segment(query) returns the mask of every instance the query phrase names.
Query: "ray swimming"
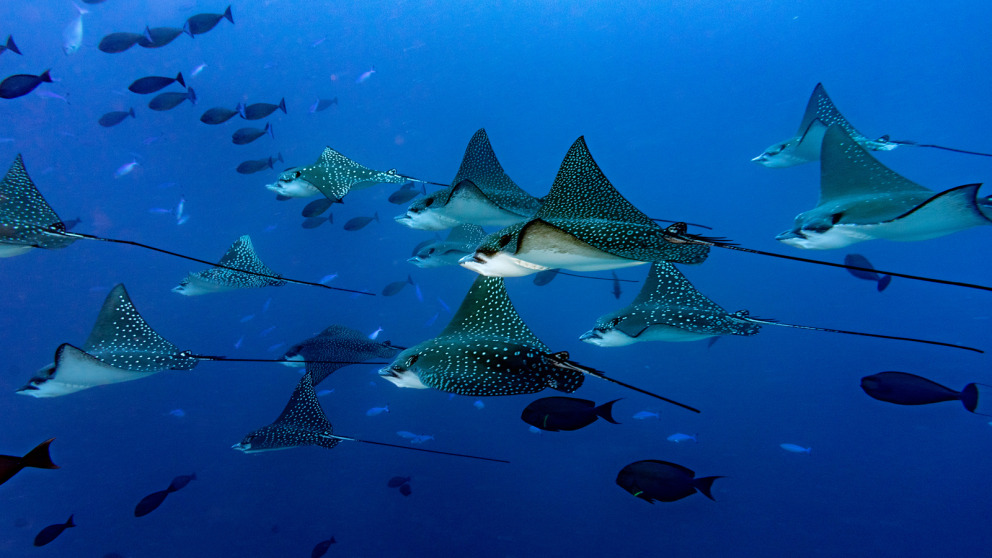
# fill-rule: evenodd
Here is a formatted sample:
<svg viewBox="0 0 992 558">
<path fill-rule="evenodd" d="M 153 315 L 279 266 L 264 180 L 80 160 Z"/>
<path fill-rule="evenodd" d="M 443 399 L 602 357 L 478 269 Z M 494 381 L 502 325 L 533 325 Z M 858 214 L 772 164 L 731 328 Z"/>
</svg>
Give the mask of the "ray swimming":
<svg viewBox="0 0 992 558">
<path fill-rule="evenodd" d="M 459 224 L 452 228 L 445 240 L 432 240 L 420 245 L 408 262 L 422 268 L 433 268 L 447 266 L 458 265 L 459 260 L 463 257 L 474 252 L 475 248 L 486 235 L 482 228 L 478 225 L 472 224 Z"/>
<path fill-rule="evenodd" d="M 319 158 L 313 165 L 291 168 L 281 173 L 276 182 L 265 187 L 280 196 L 293 198 L 306 197 L 321 194 L 333 202 L 340 200 L 351 191 L 363 189 L 382 183 L 400 184 L 409 181 L 431 184 L 444 185 L 399 174 L 395 169 L 384 171 L 376 171 L 358 163 L 329 147 L 326 147 Z"/>
<path fill-rule="evenodd" d="M 476 279 L 455 315 L 440 335 L 401 352 L 390 365 L 380 370 L 379 375 L 397 386 L 422 389 L 431 388 L 450 393 L 472 396 L 497 396 L 535 393 L 550 388 L 566 393 L 573 393 L 583 384 L 584 375 L 591 375 L 698 413 L 697 409 L 619 381 L 601 372 L 570 361 L 567 352 L 552 352 L 524 323 L 510 301 L 501 278 L 480 276 Z"/>
<path fill-rule="evenodd" d="M 765 324 L 799 329 L 856 335 L 914 342 L 967 350 L 980 353 L 985 352 L 971 347 L 935 341 L 783 323 L 772 320 L 751 317 L 746 310 L 729 313 L 702 294 L 670 263 L 660 262 L 653 264 L 643 287 L 631 305 L 598 318 L 595 328 L 579 336 L 582 341 L 602 347 L 622 346 L 645 341 L 669 341 L 673 342 L 692 341 L 723 335 L 751 336 L 757 334 Z"/>
<path fill-rule="evenodd" d="M 219 262 L 220 266 L 197 272 L 191 272 L 171 291 L 188 296 L 192 296 L 246 288 L 259 288 L 269 286 L 282 286 L 286 284 L 279 275 L 266 266 L 257 255 L 249 236 L 244 234 L 228 250 Z M 251 271 L 251 274 L 236 271 L 232 269 Z"/>
<path fill-rule="evenodd" d="M 849 136 L 866 150 L 879 151 L 889 151 L 901 145 L 935 148 L 960 153 L 984 156 L 992 156 L 989 154 L 903 140 L 892 140 L 886 135 L 874 140 L 869 139 L 855 129 L 839 111 L 828 96 L 822 83 L 817 83 L 809 100 L 805 112 L 795 136 L 786 141 L 773 144 L 751 161 L 770 168 L 783 168 L 819 160 L 821 155 L 821 140 L 828 127 L 835 125 L 840 126 Z"/>
<path fill-rule="evenodd" d="M 975 226 L 992 224 L 984 210 L 992 210 L 992 204 L 978 197 L 979 184 L 968 184 L 937 193 L 905 178 L 884 166 L 873 157 L 839 126 L 833 124 L 823 135 L 819 202 L 816 207 L 797 216 L 793 228 L 778 235 L 777 239 L 792 246 L 809 249 L 828 249 L 841 248 L 857 242 L 874 239 L 885 239 L 897 241 L 914 241 L 935 238 Z"/>
<path fill-rule="evenodd" d="M 17 393 L 40 398 L 61 396 L 98 386 L 142 379 L 165 370 L 191 370 L 201 361 L 270 362 L 285 362 L 280 359 L 243 359 L 196 354 L 179 348 L 152 329 L 137 310 L 123 284 L 117 284 L 108 294 L 88 338 L 81 348 L 65 342 L 56 349 L 54 362 L 39 370 Z M 360 364 L 360 362 L 340 362 L 313 359 L 316 364 Z"/>
<path fill-rule="evenodd" d="M 332 426 L 318 400 L 313 385 L 311 374 L 307 371 L 299 381 L 289 401 L 280 415 L 273 423 L 248 433 L 241 441 L 231 447 L 245 453 L 254 453 L 314 445 L 328 449 L 332 449 L 342 441 L 350 441 L 431 453 L 505 463 L 510 461 L 464 454 L 424 449 L 359 439 L 334 434 Z"/>
<path fill-rule="evenodd" d="M 320 333 L 295 345 L 285 353 L 283 364 L 293 367 L 305 367 L 306 372 L 310 374 L 314 385 L 320 384 L 325 378 L 338 369 L 351 363 L 377 358 L 392 358 L 401 348 L 385 343 L 372 340 L 362 332 L 340 325 L 331 325 Z"/>
<path fill-rule="evenodd" d="M 517 186 L 504 171 L 493 151 L 485 129 L 479 129 L 472 137 L 466 149 L 460 166 L 450 186 L 414 201 L 405 213 L 396 217 L 396 221 L 411 228 L 426 230 L 440 230 L 463 224 L 504 227 L 531 218 L 541 205 L 541 200 L 530 195 Z"/>
<path fill-rule="evenodd" d="M 0 183 L 0 257 L 10 257 L 23 254 L 34 248 L 57 249 L 66 247 L 79 239 L 86 239 L 134 246 L 234 272 L 291 283 L 360 294 L 375 295 L 369 292 L 329 286 L 324 284 L 270 275 L 251 270 L 235 268 L 133 241 L 103 237 L 68 231 L 66 226 L 40 193 L 26 171 L 22 157 L 19 153 Z"/>
</svg>

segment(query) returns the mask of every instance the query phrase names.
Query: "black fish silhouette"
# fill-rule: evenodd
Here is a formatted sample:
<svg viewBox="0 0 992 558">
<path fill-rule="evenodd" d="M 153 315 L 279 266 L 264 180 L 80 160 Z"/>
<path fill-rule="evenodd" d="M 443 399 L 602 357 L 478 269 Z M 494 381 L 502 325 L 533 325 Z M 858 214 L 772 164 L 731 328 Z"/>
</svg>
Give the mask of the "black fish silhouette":
<svg viewBox="0 0 992 558">
<path fill-rule="evenodd" d="M 521 417 L 524 422 L 542 430 L 554 432 L 561 431 L 572 431 L 580 429 L 591 424 L 600 418 L 614 424 L 618 424 L 611 415 L 612 407 L 619 399 L 613 400 L 597 407 L 594 401 L 567 397 L 548 397 L 532 401 L 523 411 Z"/>
<path fill-rule="evenodd" d="M 98 46 L 99 50 L 108 53 L 118 53 L 126 51 L 137 44 L 146 37 L 140 33 L 116 32 L 118 33 L 112 33 L 102 38 Z"/>
<path fill-rule="evenodd" d="M 221 107 L 216 107 L 208 110 L 201 115 L 200 121 L 206 124 L 213 125 L 217 125 L 227 121 L 239 114 L 237 110 L 232 110 Z"/>
<path fill-rule="evenodd" d="M 153 110 L 160 111 L 171 110 L 188 99 L 192 105 L 196 103 L 196 95 L 194 89 L 190 87 L 186 92 L 169 92 L 161 93 L 155 97 L 149 102 L 148 107 Z"/>
<path fill-rule="evenodd" d="M 256 120 L 264 118 L 270 115 L 276 110 L 280 110 L 287 115 L 285 100 L 283 97 L 278 104 L 266 103 L 256 103 L 246 106 L 239 103 L 239 112 L 242 118 L 249 120 Z"/>
<path fill-rule="evenodd" d="M 325 555 L 331 545 L 337 543 L 333 535 L 330 539 L 317 543 L 313 549 L 311 553 L 311 558 L 319 558 Z"/>
<path fill-rule="evenodd" d="M 160 48 L 170 43 L 183 32 L 183 28 L 162 27 L 150 28 L 147 25 L 141 39 L 138 40 L 137 44 L 142 47 L 147 48 Z"/>
<path fill-rule="evenodd" d="M 188 18 L 184 24 L 183 31 L 192 36 L 202 34 L 210 31 L 219 23 L 221 19 L 228 19 L 232 24 L 234 23 L 230 4 L 223 14 L 212 14 L 208 13 L 195 15 Z"/>
<path fill-rule="evenodd" d="M 917 375 L 901 372 L 887 371 L 861 378 L 861 386 L 865 393 L 877 400 L 902 405 L 920 405 L 959 400 L 967 410 L 974 413 L 979 406 L 979 384 L 969 383 L 959 392 Z"/>
<path fill-rule="evenodd" d="M 52 462 L 49 451 L 49 446 L 55 438 L 52 438 L 43 442 L 34 448 L 22 457 L 4 455 L 0 455 L 0 486 L 8 481 L 17 473 L 26 467 L 46 469 L 58 469 L 59 467 Z"/>
<path fill-rule="evenodd" d="M 859 254 L 846 254 L 844 260 L 844 264 L 848 266 L 848 272 L 855 277 L 866 280 L 876 282 L 878 292 L 884 291 L 892 281 L 892 275 L 882 275 L 874 271 L 874 267 L 867 258 Z M 866 269 L 872 271 L 864 271 Z"/>
<path fill-rule="evenodd" d="M 135 118 L 135 114 L 133 108 L 132 108 L 127 111 L 114 111 L 106 113 L 100 117 L 98 124 L 104 127 L 111 127 L 121 123 L 129 116 Z"/>
<path fill-rule="evenodd" d="M 267 123 L 263 129 L 247 127 L 239 129 L 232 134 L 232 142 L 237 145 L 245 145 L 250 143 L 267 134 L 274 139 L 273 130 L 271 124 Z"/>
<path fill-rule="evenodd" d="M 619 473 L 615 482 L 622 488 L 633 495 L 649 503 L 656 501 L 671 502 L 684 498 L 698 492 L 712 500 L 711 488 L 714 481 L 722 476 L 695 478 L 695 473 L 686 467 L 669 462 L 657 460 L 643 460 L 626 465 Z"/>
<path fill-rule="evenodd" d="M 0 98 L 7 99 L 11 99 L 23 96 L 31 92 L 42 83 L 51 83 L 52 81 L 48 69 L 38 76 L 26 74 L 16 74 L 8 77 L 0 81 Z"/>
<path fill-rule="evenodd" d="M 65 529 L 77 526 L 73 521 L 74 514 L 70 516 L 64 524 L 56 524 L 50 525 L 41 530 L 36 536 L 34 540 L 34 546 L 38 547 L 46 545 L 50 543 L 58 537 Z"/>
<path fill-rule="evenodd" d="M 128 86 L 128 90 L 140 94 L 148 94 L 156 92 L 174 83 L 178 83 L 185 88 L 186 84 L 180 71 L 175 78 L 156 76 L 150 76 L 137 79 Z"/>
<path fill-rule="evenodd" d="M 140 517 L 144 516 L 155 510 L 163 503 L 167 496 L 183 488 L 190 482 L 196 479 L 195 473 L 190 475 L 183 475 L 175 477 L 168 487 L 164 490 L 151 493 L 141 499 L 134 509 L 134 517 Z"/>
</svg>

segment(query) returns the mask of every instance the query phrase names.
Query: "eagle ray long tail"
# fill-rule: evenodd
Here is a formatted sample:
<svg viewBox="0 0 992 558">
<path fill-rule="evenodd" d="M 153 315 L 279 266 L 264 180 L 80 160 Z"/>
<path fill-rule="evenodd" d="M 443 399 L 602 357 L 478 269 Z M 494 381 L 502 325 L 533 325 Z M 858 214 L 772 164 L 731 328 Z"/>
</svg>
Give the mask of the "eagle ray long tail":
<svg viewBox="0 0 992 558">
<path fill-rule="evenodd" d="M 330 286 L 322 284 L 267 274 L 226 266 L 221 264 L 171 251 L 134 241 L 101 237 L 82 233 L 68 232 L 49 230 L 48 233 L 72 238 L 93 240 L 134 246 L 215 267 L 246 274 L 303 285 L 318 287 L 345 292 L 375 296 L 375 293 Z"/>
<path fill-rule="evenodd" d="M 239 358 L 211 355 L 201 355 L 188 352 L 183 352 L 182 356 L 203 361 L 228 362 L 248 362 L 271 363 L 280 363 L 295 362 L 290 360 L 280 359 L 261 359 Z M 333 364 L 356 365 L 362 364 L 373 365 L 387 365 L 391 362 L 343 361 L 305 360 L 298 362 L 313 364 Z"/>
<path fill-rule="evenodd" d="M 349 437 L 334 435 L 327 436 L 327 438 L 350 441 L 396 448 L 408 450 L 468 458 L 487 461 L 503 463 L 511 463 L 506 460 L 484 457 L 465 454 L 418 448 L 394 444 L 364 440 Z"/>
<path fill-rule="evenodd" d="M 565 276 L 569 276 L 579 278 L 600 280 L 609 281 L 613 281 L 614 279 L 610 277 L 600 277 L 585 275 L 576 274 L 560 271 L 559 274 Z M 623 279 L 618 278 L 615 280 L 621 282 L 634 283 L 638 283 L 638 280 Z"/>
<path fill-rule="evenodd" d="M 416 182 L 424 184 L 428 184 L 447 188 L 451 185 L 421 179 L 405 175 L 397 175 L 404 179 L 412 182 Z"/>
<path fill-rule="evenodd" d="M 989 157 L 992 157 L 992 154 L 959 149 L 932 144 L 924 144 L 908 140 L 886 140 L 890 143 L 912 146 L 934 148 L 959 153 L 966 154 Z"/>
<path fill-rule="evenodd" d="M 740 317 L 738 318 L 753 323 L 763 325 L 770 325 L 816 331 L 830 332 L 879 338 L 906 341 L 941 346 L 971 351 L 984 354 L 983 350 L 971 347 L 949 343 L 921 339 L 853 331 L 802 325 L 791 324 L 774 321 L 748 317 Z"/>
<path fill-rule="evenodd" d="M 553 358 L 554 362 L 560 367 L 593 376 L 666 402 L 678 406 L 696 413 L 701 413 L 701 411 L 695 408 L 626 383 L 611 377 L 605 375 L 604 373 L 594 369 L 583 366 L 571 361 L 565 358 Z"/>
</svg>

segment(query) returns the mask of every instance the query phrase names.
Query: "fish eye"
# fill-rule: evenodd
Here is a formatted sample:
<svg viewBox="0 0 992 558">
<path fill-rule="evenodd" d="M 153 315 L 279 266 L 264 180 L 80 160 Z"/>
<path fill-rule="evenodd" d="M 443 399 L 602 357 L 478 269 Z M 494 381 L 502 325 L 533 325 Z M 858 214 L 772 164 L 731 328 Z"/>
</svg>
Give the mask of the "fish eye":
<svg viewBox="0 0 992 558">
<path fill-rule="evenodd" d="M 509 243 L 511 239 L 511 235 L 502 235 L 499 240 L 499 244 L 500 248 L 502 248 L 506 247 Z"/>
</svg>

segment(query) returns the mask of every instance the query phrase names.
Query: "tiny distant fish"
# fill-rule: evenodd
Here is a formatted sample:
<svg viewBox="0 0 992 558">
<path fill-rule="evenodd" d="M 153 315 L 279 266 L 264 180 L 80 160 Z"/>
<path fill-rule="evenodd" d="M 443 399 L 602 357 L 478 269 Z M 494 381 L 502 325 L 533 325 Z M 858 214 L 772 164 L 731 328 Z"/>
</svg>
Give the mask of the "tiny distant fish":
<svg viewBox="0 0 992 558">
<path fill-rule="evenodd" d="M 410 484 L 403 484 L 398 489 L 401 494 L 405 496 L 409 496 L 412 494 L 412 490 Z"/>
<path fill-rule="evenodd" d="M 689 435 L 681 433 L 675 433 L 666 438 L 669 442 L 680 443 L 690 441 L 697 442 L 697 436 L 693 435 Z"/>
<path fill-rule="evenodd" d="M 397 294 L 408 284 L 413 284 L 412 278 L 409 275 L 406 281 L 398 281 L 390 283 L 384 287 L 382 292 L 382 296 L 393 296 Z"/>
<path fill-rule="evenodd" d="M 325 390 L 321 390 L 316 393 L 317 396 L 320 397 L 326 396 L 334 392 L 334 390 L 332 389 L 323 389 Z"/>
<path fill-rule="evenodd" d="M 278 109 L 287 114 L 285 100 L 283 97 L 278 104 L 264 103 L 256 103 L 251 105 L 245 106 L 243 104 L 239 105 L 241 117 L 247 120 L 256 120 L 264 118 L 268 116 Z"/>
<path fill-rule="evenodd" d="M 641 411 L 634 414 L 632 418 L 640 420 L 651 418 L 659 418 L 659 414 L 654 412 L 646 411 Z"/>
<path fill-rule="evenodd" d="M 429 327 L 433 325 L 436 321 L 439 316 L 439 312 L 437 313 L 436 313 L 423 324 L 423 327 Z"/>
<path fill-rule="evenodd" d="M 810 454 L 812 448 L 808 447 L 803 447 L 799 445 L 790 443 L 783 443 L 779 446 L 785 450 L 794 453 L 803 453 Z"/>
<path fill-rule="evenodd" d="M 113 111 L 103 114 L 98 121 L 99 125 L 105 127 L 111 127 L 121 123 L 129 116 L 133 118 L 136 117 L 133 108 L 132 108 L 127 111 Z"/>
<path fill-rule="evenodd" d="M 866 268 L 871 271 L 867 271 L 852 269 L 846 269 L 850 274 L 857 278 L 870 281 L 876 282 L 878 292 L 882 292 L 891 282 L 893 276 L 887 275 L 882 275 L 876 272 L 873 266 L 867 258 L 862 255 L 853 253 L 845 255 L 844 261 L 844 265 Z"/>
<path fill-rule="evenodd" d="M 262 312 L 263 313 L 264 313 L 268 311 L 270 307 L 272 300 L 271 296 L 263 303 Z"/>
<path fill-rule="evenodd" d="M 177 225 L 181 225 L 188 221 L 189 217 L 185 212 L 185 200 L 184 196 L 181 196 L 179 201 L 174 212 L 175 218 L 176 216 Z"/>
<path fill-rule="evenodd" d="M 126 51 L 135 45 L 145 37 L 140 33 L 118 32 L 107 35 L 102 38 L 97 48 L 106 53 L 118 53 Z"/>
<path fill-rule="evenodd" d="M 35 94 L 40 97 L 54 99 L 64 101 L 67 105 L 71 104 L 66 96 L 63 96 L 51 91 L 43 90 L 37 90 Z"/>
<path fill-rule="evenodd" d="M 0 84 L 0 98 L 11 99 L 23 96 L 31 92 L 42 83 L 52 83 L 49 70 L 45 70 L 41 75 L 17 74 L 5 78 Z"/>
<path fill-rule="evenodd" d="M 374 407 L 367 410 L 366 415 L 369 416 L 376 416 L 383 413 L 388 413 L 389 411 L 388 405 L 381 407 Z"/>
<path fill-rule="evenodd" d="M 140 94 L 148 94 L 156 92 L 174 83 L 178 83 L 182 86 L 187 87 L 180 71 L 175 78 L 159 76 L 151 76 L 140 78 L 134 81 L 128 86 L 128 90 Z"/>
<path fill-rule="evenodd" d="M 405 484 L 407 484 L 411 481 L 412 477 L 393 476 L 387 483 L 387 486 L 391 488 L 397 488 Z"/>
<path fill-rule="evenodd" d="M 84 31 L 83 20 L 83 15 L 88 14 L 88 11 L 73 3 L 78 13 L 77 17 L 66 26 L 63 31 L 63 50 L 66 55 L 71 55 L 78 51 L 82 43 Z"/>
<path fill-rule="evenodd" d="M 330 539 L 323 541 L 319 542 L 312 550 L 311 554 L 311 558 L 319 558 L 325 555 L 331 545 L 337 543 L 333 535 Z"/>
<path fill-rule="evenodd" d="M 241 174 L 253 174 L 268 169 L 272 169 L 276 161 L 282 162 L 283 160 L 280 152 L 275 159 L 271 156 L 266 159 L 244 161 L 237 166 L 236 171 Z"/>
<path fill-rule="evenodd" d="M 324 36 L 319 39 L 316 40 L 310 45 L 312 49 L 313 48 L 318 46 L 324 42 L 327 38 L 327 36 Z"/>
<path fill-rule="evenodd" d="M 210 31 L 221 21 L 219 20 L 226 18 L 233 24 L 233 16 L 229 5 L 223 14 L 212 14 L 208 13 L 195 15 L 188 18 L 184 24 L 183 31 L 192 36 L 199 35 Z"/>
<path fill-rule="evenodd" d="M 437 299 L 443 310 L 447 312 L 447 313 L 451 313 L 450 307 L 443 300 L 438 297 Z"/>
<path fill-rule="evenodd" d="M 485 403 L 481 400 L 474 400 L 473 405 L 476 409 L 480 409 L 480 410 L 485 408 Z"/>
<path fill-rule="evenodd" d="M 272 345 L 267 348 L 267 352 L 275 352 L 283 348 L 286 344 L 284 342 L 280 342 Z"/>
<path fill-rule="evenodd" d="M 254 314 L 250 314 L 245 316 L 240 319 L 240 323 L 245 323 L 253 319 L 255 316 Z"/>
<path fill-rule="evenodd" d="M 142 36 L 142 38 L 138 40 L 137 44 L 144 48 L 159 48 L 165 46 L 170 43 L 181 34 L 184 32 L 182 28 L 164 27 L 150 28 L 146 26 L 145 31 Z"/>
<path fill-rule="evenodd" d="M 277 326 L 272 326 L 268 328 L 259 333 L 259 337 L 265 337 L 272 333 L 275 330 Z"/>
<path fill-rule="evenodd" d="M 148 107 L 153 110 L 162 111 L 171 110 L 185 101 L 189 100 L 191 104 L 196 104 L 196 95 L 193 88 L 188 88 L 186 92 L 167 92 L 159 94 L 149 102 Z"/>
<path fill-rule="evenodd" d="M 330 222 L 329 217 L 321 216 L 316 217 L 311 217 L 307 218 L 301 223 L 301 227 L 305 229 L 314 229 L 320 226 L 325 223 Z"/>
<path fill-rule="evenodd" d="M 329 274 L 322 277 L 318 282 L 321 284 L 326 284 L 334 280 L 338 275 L 339 274 L 334 273 L 333 274 Z"/>
<path fill-rule="evenodd" d="M 362 229 L 374 220 L 379 223 L 377 211 L 373 216 L 365 216 L 355 217 L 346 222 L 343 228 L 347 231 L 356 231 Z"/>
<path fill-rule="evenodd" d="M 182 418 L 186 416 L 185 410 L 177 408 L 170 411 L 167 414 L 174 417 L 178 418 Z"/>
<path fill-rule="evenodd" d="M 73 521 L 74 514 L 70 516 L 64 524 L 56 524 L 50 525 L 41 530 L 36 536 L 33 544 L 37 547 L 43 546 L 48 544 L 57 538 L 65 529 L 76 526 Z"/>
<path fill-rule="evenodd" d="M 383 329 L 384 328 L 380 327 L 375 330 L 375 331 L 368 335 L 369 340 L 376 340 L 379 335 L 383 330 Z"/>
<path fill-rule="evenodd" d="M 434 440 L 434 437 L 431 435 L 419 435 L 412 439 L 411 438 L 411 443 L 416 444 L 420 444 L 425 442 L 429 440 Z"/>
<path fill-rule="evenodd" d="M 376 71 L 373 65 L 370 70 L 363 73 L 356 79 L 356 83 L 363 83 L 369 79 Z"/>
<path fill-rule="evenodd" d="M 312 113 L 320 112 L 328 108 L 333 105 L 338 105 L 338 98 L 334 96 L 331 100 L 318 98 L 309 108 L 309 112 Z"/>
<path fill-rule="evenodd" d="M 197 66 L 193 69 L 191 73 L 191 77 L 195 77 L 199 74 L 207 67 L 207 63 L 201 63 L 201 64 Z"/>
<path fill-rule="evenodd" d="M 120 178 L 132 172 L 139 164 L 136 160 L 132 161 L 121 166 L 115 171 L 114 176 L 116 178 Z"/>
<path fill-rule="evenodd" d="M 13 40 L 12 35 L 8 35 L 5 45 L 0 45 L 0 54 L 8 50 L 17 54 L 22 55 L 21 51 L 19 49 Z"/>
<path fill-rule="evenodd" d="M 232 110 L 221 107 L 215 107 L 208 110 L 201 115 L 200 120 L 202 122 L 209 125 L 217 125 L 227 121 L 239 114 L 237 110 Z"/>
<path fill-rule="evenodd" d="M 408 439 L 413 439 L 418 437 L 418 435 L 408 431 L 397 431 L 397 435 L 403 438 Z"/>
<path fill-rule="evenodd" d="M 160 135 L 158 136 L 151 136 L 146 138 L 141 142 L 145 145 L 151 145 L 164 137 Z M 175 183 L 165 183 L 171 185 L 175 185 Z M 161 186 L 160 184 L 160 188 L 167 187 L 169 186 Z"/>
<path fill-rule="evenodd" d="M 619 280 L 615 272 L 611 272 L 613 285 L 612 289 L 612 293 L 616 299 L 619 299 L 622 293 Z"/>
<path fill-rule="evenodd" d="M 243 342 L 244 338 L 244 336 L 240 336 L 234 344 L 234 348 L 239 349 L 241 346 Z"/>
<path fill-rule="evenodd" d="M 267 134 L 274 139 L 273 130 L 270 123 L 266 123 L 265 128 L 256 128 L 248 127 L 239 129 L 232 134 L 232 142 L 237 145 L 245 145 L 250 143 Z"/>
<path fill-rule="evenodd" d="M 415 197 L 420 195 L 421 191 L 417 188 L 413 182 L 408 182 L 392 193 L 390 195 L 387 200 L 390 203 L 396 204 L 398 205 L 407 203 Z"/>
</svg>

